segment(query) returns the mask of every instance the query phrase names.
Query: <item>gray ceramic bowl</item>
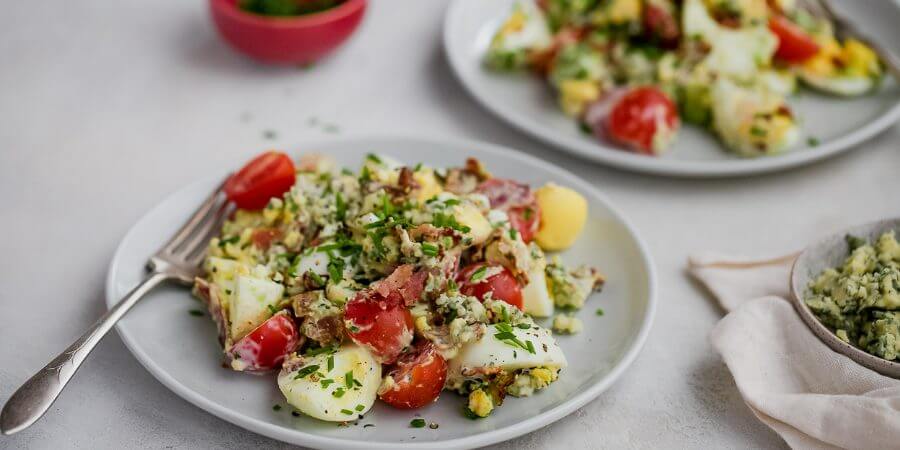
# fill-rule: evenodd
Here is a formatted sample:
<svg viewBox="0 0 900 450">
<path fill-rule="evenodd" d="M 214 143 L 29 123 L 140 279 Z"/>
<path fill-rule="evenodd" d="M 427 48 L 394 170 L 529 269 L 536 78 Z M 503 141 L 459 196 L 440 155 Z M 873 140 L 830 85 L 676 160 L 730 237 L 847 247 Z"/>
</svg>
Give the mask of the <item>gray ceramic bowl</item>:
<svg viewBox="0 0 900 450">
<path fill-rule="evenodd" d="M 866 352 L 837 338 L 833 332 L 820 322 L 803 301 L 809 282 L 827 268 L 840 266 L 848 255 L 849 249 L 844 237 L 848 234 L 871 240 L 877 239 L 882 233 L 892 230 L 900 231 L 900 217 L 855 227 L 821 240 L 807 247 L 798 257 L 793 266 L 791 277 L 792 304 L 800 316 L 814 334 L 833 350 L 846 356 L 866 367 L 887 376 L 900 379 L 900 363 L 889 361 Z"/>
</svg>

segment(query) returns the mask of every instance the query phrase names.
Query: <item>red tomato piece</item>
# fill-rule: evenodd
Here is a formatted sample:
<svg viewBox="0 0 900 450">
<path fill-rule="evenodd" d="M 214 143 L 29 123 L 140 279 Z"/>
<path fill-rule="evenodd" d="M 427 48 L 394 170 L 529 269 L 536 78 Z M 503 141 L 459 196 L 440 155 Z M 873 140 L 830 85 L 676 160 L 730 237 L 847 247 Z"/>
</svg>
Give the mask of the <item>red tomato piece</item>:
<svg viewBox="0 0 900 450">
<path fill-rule="evenodd" d="M 405 409 L 412 409 L 424 406 L 436 400 L 444 386 L 447 374 L 447 364 L 443 357 L 439 354 L 430 341 L 426 341 L 400 357 L 396 364 L 386 373 L 394 381 L 386 391 L 378 393 L 381 400 L 396 408 Z"/>
<path fill-rule="evenodd" d="M 474 263 L 464 267 L 458 274 L 456 278 L 462 294 L 473 296 L 483 301 L 489 292 L 491 297 L 508 303 L 522 310 L 524 309 L 524 304 L 521 289 L 516 279 L 507 268 L 500 266 L 489 266 L 484 263 Z M 488 271 L 494 272 L 496 267 L 500 272 L 486 277 Z"/>
<path fill-rule="evenodd" d="M 241 371 L 266 371 L 278 368 L 288 354 L 296 350 L 300 343 L 300 339 L 295 322 L 286 314 L 275 314 L 238 341 L 226 352 L 229 361 L 240 361 L 243 367 Z"/>
<path fill-rule="evenodd" d="M 528 243 L 532 241 L 539 228 L 540 222 L 540 208 L 536 203 L 530 206 L 513 208 L 507 212 L 511 226 L 516 229 L 525 243 Z"/>
<path fill-rule="evenodd" d="M 345 327 L 352 340 L 358 344 L 367 347 L 381 363 L 388 364 L 393 363 L 405 348 L 411 343 L 413 336 L 414 324 L 412 316 L 409 311 L 400 300 L 399 295 L 391 298 L 385 298 L 370 289 L 358 293 L 345 307 Z"/>
<path fill-rule="evenodd" d="M 769 22 L 769 28 L 778 37 L 779 43 L 774 57 L 790 63 L 800 63 L 812 57 L 818 53 L 819 49 L 819 45 L 803 29 L 796 25 L 784 16 L 776 15 L 771 18 Z"/>
<path fill-rule="evenodd" d="M 242 209 L 255 210 L 264 208 L 272 197 L 279 197 L 289 190 L 294 184 L 296 176 L 294 165 L 292 161 L 285 153 L 270 151 L 258 156 L 245 165 L 242 169 L 228 179 L 224 187 L 225 192 L 229 199 Z"/>
<path fill-rule="evenodd" d="M 618 142 L 628 145 L 641 153 L 653 155 L 655 150 L 653 144 L 659 133 L 672 133 L 678 126 L 679 121 L 676 106 L 668 96 L 655 87 L 646 86 L 636 88 L 624 94 L 613 106 L 606 120 L 606 131 L 609 137 Z"/>
</svg>

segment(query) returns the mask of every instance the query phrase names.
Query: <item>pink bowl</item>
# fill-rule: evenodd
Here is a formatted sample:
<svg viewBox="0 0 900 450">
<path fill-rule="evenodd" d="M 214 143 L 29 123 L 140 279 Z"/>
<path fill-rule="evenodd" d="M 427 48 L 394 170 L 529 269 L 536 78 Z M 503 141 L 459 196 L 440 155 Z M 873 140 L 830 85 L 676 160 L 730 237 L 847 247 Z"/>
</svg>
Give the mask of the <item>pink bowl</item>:
<svg viewBox="0 0 900 450">
<path fill-rule="evenodd" d="M 347 0 L 335 7 L 321 12 L 293 17 L 268 17 L 244 11 L 239 8 L 236 0 L 210 0 L 210 11 L 214 22 L 221 36 L 236 50 L 260 61 L 279 64 L 305 64 L 314 62 L 328 54 L 338 47 L 355 31 L 365 12 L 367 0 Z"/>
</svg>

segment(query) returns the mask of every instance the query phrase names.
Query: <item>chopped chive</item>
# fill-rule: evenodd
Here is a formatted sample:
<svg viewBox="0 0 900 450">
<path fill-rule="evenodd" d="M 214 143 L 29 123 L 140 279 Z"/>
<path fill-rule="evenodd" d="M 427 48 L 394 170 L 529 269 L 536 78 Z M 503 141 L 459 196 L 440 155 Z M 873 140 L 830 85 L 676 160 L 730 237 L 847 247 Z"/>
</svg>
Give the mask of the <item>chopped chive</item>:
<svg viewBox="0 0 900 450">
<path fill-rule="evenodd" d="M 327 370 L 330 372 L 334 367 L 334 355 L 329 355 L 328 359 L 327 360 Z"/>
<path fill-rule="evenodd" d="M 315 372 L 319 369 L 319 365 L 312 365 L 301 368 L 294 377 L 294 379 L 301 379 Z"/>
<path fill-rule="evenodd" d="M 354 414 L 353 411 L 346 409 L 342 409 L 341 412 L 346 415 L 352 415 Z"/>
<path fill-rule="evenodd" d="M 271 408 L 275 411 L 280 411 L 282 408 L 283 407 L 279 404 L 276 404 Z"/>
<path fill-rule="evenodd" d="M 189 313 L 190 315 L 198 317 L 203 316 L 205 315 L 203 311 L 194 309 L 192 310 L 190 310 Z"/>
<path fill-rule="evenodd" d="M 365 408 L 365 406 L 361 404 L 358 404 L 355 408 L 356 411 L 360 412 L 364 410 Z"/>
<path fill-rule="evenodd" d="M 337 397 L 335 398 L 340 398 L 345 394 L 345 390 L 342 388 L 337 388 L 336 390 L 332 392 L 332 396 Z"/>
<path fill-rule="evenodd" d="M 268 310 L 269 308 L 270 313 L 274 315 L 275 314 L 279 311 L 277 308 L 272 305 L 267 305 Z"/>
<path fill-rule="evenodd" d="M 335 382 L 334 380 L 330 379 L 323 379 L 319 381 L 323 389 L 327 388 L 327 387 Z"/>
<path fill-rule="evenodd" d="M 315 356 L 326 353 L 333 353 L 337 351 L 338 347 L 333 345 L 332 347 L 322 347 L 307 349 L 304 355 L 307 356 Z"/>
<path fill-rule="evenodd" d="M 599 316 L 603 316 L 604 314 L 604 310 L 602 308 L 598 308 L 596 311 L 596 315 Z"/>
<path fill-rule="evenodd" d="M 376 155 L 372 153 L 370 153 L 366 155 L 366 159 L 367 159 L 378 164 L 382 164 L 382 160 Z"/>
<path fill-rule="evenodd" d="M 487 266 L 485 265 L 486 266 L 482 266 L 475 271 L 470 277 L 470 281 L 475 282 L 481 280 L 485 275 L 487 270 Z"/>
<path fill-rule="evenodd" d="M 422 243 L 422 250 L 425 255 L 432 256 L 437 256 L 438 254 L 439 249 L 436 245 L 428 243 Z"/>
<path fill-rule="evenodd" d="M 345 375 L 345 386 L 349 389 L 353 387 L 354 385 L 353 371 L 348 371 Z"/>
<path fill-rule="evenodd" d="M 420 418 L 415 418 L 417 419 L 413 419 L 410 423 L 411 427 L 416 428 L 421 428 L 425 427 L 426 423 L 424 419 Z"/>
<path fill-rule="evenodd" d="M 311 269 L 308 272 L 308 273 L 311 279 L 315 282 L 317 286 L 324 286 L 325 282 L 323 278 L 318 274 Z"/>
<path fill-rule="evenodd" d="M 810 136 L 812 137 L 808 137 L 807 142 L 808 145 L 812 147 L 818 146 L 820 142 L 818 138 L 814 137 Z"/>
</svg>

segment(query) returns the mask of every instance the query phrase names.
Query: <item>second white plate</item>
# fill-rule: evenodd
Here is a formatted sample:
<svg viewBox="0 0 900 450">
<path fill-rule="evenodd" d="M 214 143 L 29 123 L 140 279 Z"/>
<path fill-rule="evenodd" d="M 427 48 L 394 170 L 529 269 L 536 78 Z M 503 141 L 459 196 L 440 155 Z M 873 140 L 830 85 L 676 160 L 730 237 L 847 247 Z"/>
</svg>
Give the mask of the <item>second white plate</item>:
<svg viewBox="0 0 900 450">
<path fill-rule="evenodd" d="M 499 117 L 523 131 L 559 148 L 589 160 L 624 169 L 662 175 L 702 177 L 715 177 L 751 174 L 781 170 L 811 163 L 853 148 L 860 148 L 859 144 L 891 126 L 900 118 L 900 89 L 895 81 L 888 78 L 878 92 L 854 99 L 835 98 L 806 91 L 789 99 L 789 103 L 801 118 L 803 131 L 821 141 L 817 147 L 797 148 L 780 155 L 753 159 L 740 158 L 730 153 L 707 131 L 691 126 L 683 127 L 675 145 L 663 157 L 649 157 L 606 146 L 580 131 L 575 122 L 560 112 L 549 89 L 542 80 L 528 74 L 497 74 L 484 69 L 482 59 L 494 32 L 511 10 L 514 0 L 455 0 L 447 10 L 443 33 L 444 47 L 450 65 L 462 83 L 479 103 Z M 841 11 L 853 11 L 852 19 L 874 38 L 885 45 L 900 45 L 900 8 L 895 0 L 870 0 L 863 6 L 851 0 L 834 1 Z"/>
</svg>

